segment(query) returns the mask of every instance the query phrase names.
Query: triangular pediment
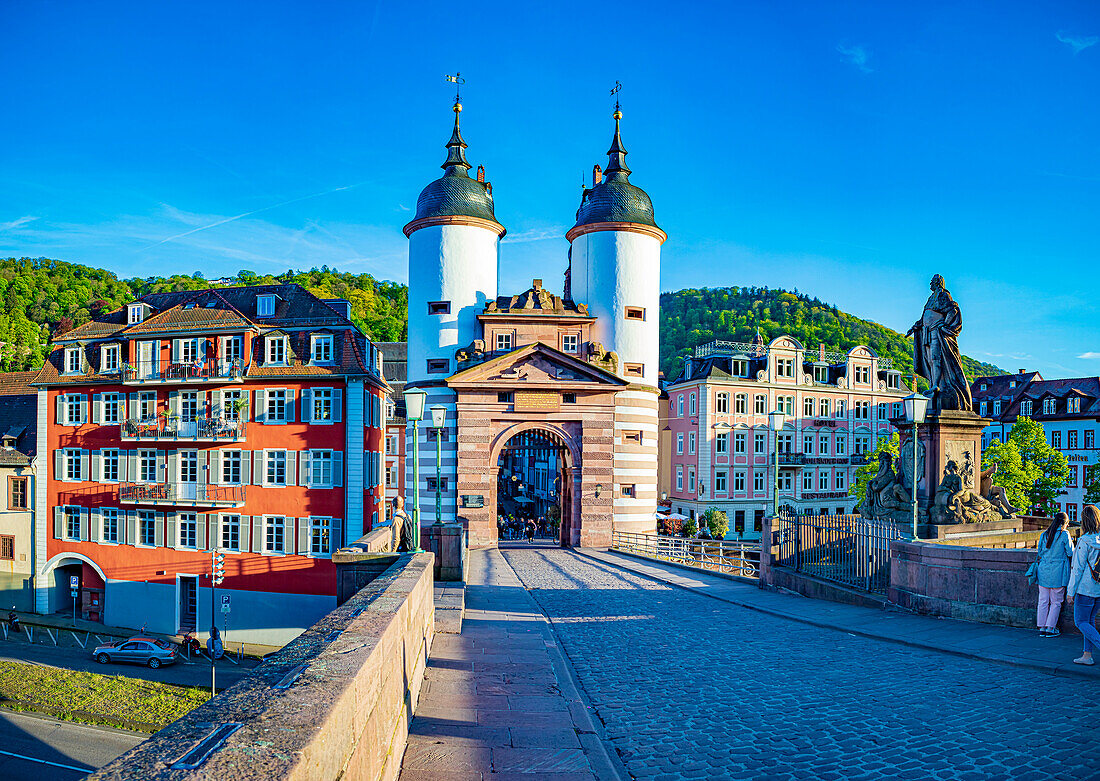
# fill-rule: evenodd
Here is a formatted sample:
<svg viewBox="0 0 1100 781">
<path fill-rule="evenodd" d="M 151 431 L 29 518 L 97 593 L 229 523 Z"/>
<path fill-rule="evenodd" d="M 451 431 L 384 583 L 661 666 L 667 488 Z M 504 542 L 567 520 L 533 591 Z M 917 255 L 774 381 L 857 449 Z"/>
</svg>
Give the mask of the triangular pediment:
<svg viewBox="0 0 1100 781">
<path fill-rule="evenodd" d="M 541 343 L 534 343 L 463 370 L 447 379 L 447 384 L 452 387 L 488 384 L 507 386 L 511 385 L 533 387 L 596 385 L 619 387 L 627 385 L 626 381 L 598 367 Z"/>
</svg>

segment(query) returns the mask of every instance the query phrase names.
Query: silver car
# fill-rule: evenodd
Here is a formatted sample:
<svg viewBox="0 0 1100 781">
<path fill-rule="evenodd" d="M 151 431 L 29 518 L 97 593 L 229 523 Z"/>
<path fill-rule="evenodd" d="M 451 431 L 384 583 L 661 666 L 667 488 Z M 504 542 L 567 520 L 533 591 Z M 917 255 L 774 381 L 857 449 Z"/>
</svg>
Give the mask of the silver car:
<svg viewBox="0 0 1100 781">
<path fill-rule="evenodd" d="M 99 663 L 122 662 L 146 665 L 152 669 L 156 669 L 165 664 L 172 664 L 176 662 L 177 651 L 175 647 L 163 640 L 141 636 L 136 636 L 131 638 L 101 645 L 94 648 L 92 655 Z"/>
</svg>

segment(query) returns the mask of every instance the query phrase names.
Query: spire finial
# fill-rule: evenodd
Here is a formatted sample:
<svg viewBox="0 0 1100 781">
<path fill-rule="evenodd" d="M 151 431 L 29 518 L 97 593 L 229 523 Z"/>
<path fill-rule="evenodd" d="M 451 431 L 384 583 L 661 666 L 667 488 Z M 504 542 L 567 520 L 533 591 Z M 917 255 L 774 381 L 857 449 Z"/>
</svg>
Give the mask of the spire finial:
<svg viewBox="0 0 1100 781">
<path fill-rule="evenodd" d="M 607 181 L 621 180 L 625 181 L 631 172 L 625 162 L 626 151 L 622 143 L 620 135 L 620 122 L 622 115 L 617 95 L 623 86 L 617 80 L 611 91 L 611 95 L 616 97 L 615 108 L 613 115 L 615 122 L 615 128 L 612 145 L 608 151 L 609 162 L 605 172 Z"/>
<path fill-rule="evenodd" d="M 447 158 L 441 167 L 446 171 L 445 175 L 456 176 L 467 176 L 467 170 L 471 167 L 465 157 L 464 150 L 467 146 L 461 135 L 459 119 L 462 107 L 458 90 L 465 81 L 457 71 L 454 76 L 444 75 L 447 81 L 456 84 L 456 94 L 453 109 L 455 116 L 454 128 L 450 139 L 446 145 L 448 152 Z"/>
<path fill-rule="evenodd" d="M 454 101 L 454 110 L 456 114 L 462 111 L 460 92 L 461 85 L 465 83 L 465 79 L 462 78 L 460 72 L 456 71 L 456 75 L 445 75 L 445 78 L 448 82 L 456 84 L 456 93 Z"/>
</svg>

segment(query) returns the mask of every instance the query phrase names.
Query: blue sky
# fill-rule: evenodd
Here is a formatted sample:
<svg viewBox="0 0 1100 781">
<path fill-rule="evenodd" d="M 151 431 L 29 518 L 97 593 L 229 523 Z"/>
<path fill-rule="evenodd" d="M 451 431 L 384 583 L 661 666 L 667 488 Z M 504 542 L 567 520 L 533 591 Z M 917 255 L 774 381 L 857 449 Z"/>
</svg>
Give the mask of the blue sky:
<svg viewBox="0 0 1100 781">
<path fill-rule="evenodd" d="M 1094 2 L 906 3 L 570 3 L 76 3 L 0 1 L 0 256 L 46 256 L 108 268 L 126 277 L 200 270 L 211 277 L 248 268 L 262 273 L 324 265 L 406 281 L 404 225 L 423 185 L 438 175 L 449 131 L 452 88 L 442 77 L 459 69 L 465 75 L 463 125 L 472 163 L 485 163 L 507 236 L 502 248 L 502 290 L 523 290 L 535 276 L 558 288 L 582 177 L 605 158 L 611 131 L 609 87 L 622 81 L 623 133 L 635 182 L 652 194 L 659 224 L 670 234 L 663 253 L 662 289 L 756 284 L 800 290 L 904 332 L 920 313 L 931 274 L 941 272 L 964 311 L 963 351 L 1011 370 L 1036 367 L 1048 376 L 1100 374 L 1100 6 Z"/>
</svg>

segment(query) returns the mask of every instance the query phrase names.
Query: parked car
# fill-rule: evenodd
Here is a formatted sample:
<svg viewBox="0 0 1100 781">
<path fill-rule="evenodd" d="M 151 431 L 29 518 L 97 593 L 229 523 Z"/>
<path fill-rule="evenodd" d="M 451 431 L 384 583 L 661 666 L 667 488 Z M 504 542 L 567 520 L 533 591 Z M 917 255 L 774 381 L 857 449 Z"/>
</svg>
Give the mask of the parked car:
<svg viewBox="0 0 1100 781">
<path fill-rule="evenodd" d="M 94 648 L 92 655 L 99 663 L 122 662 L 146 665 L 152 669 L 158 668 L 162 665 L 176 663 L 177 649 L 164 640 L 141 636 L 136 636 L 128 639 L 100 645 Z"/>
</svg>

